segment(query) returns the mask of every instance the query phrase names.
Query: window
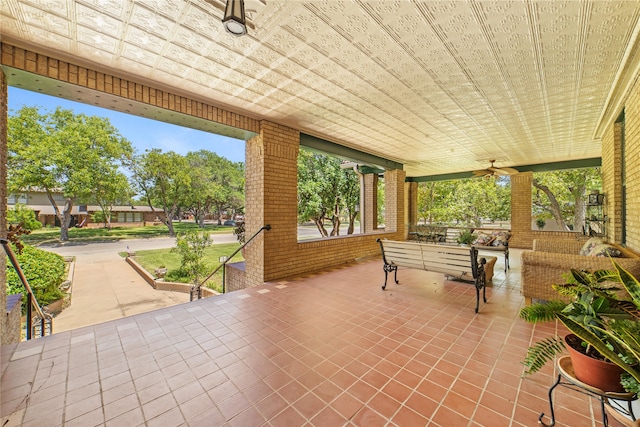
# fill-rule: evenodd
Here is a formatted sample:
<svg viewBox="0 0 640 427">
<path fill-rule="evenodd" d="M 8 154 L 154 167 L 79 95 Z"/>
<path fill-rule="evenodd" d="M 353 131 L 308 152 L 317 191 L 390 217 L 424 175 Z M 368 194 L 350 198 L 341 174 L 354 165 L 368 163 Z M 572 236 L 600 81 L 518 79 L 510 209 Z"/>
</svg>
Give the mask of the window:
<svg viewBox="0 0 640 427">
<path fill-rule="evenodd" d="M 537 172 L 533 174 L 532 189 L 532 229 L 548 231 L 570 231 L 583 232 L 589 193 L 602 190 L 602 184 L 600 168 L 579 168 L 545 172 Z"/>
<path fill-rule="evenodd" d="M 7 202 L 9 205 L 22 204 L 27 204 L 27 195 L 23 193 L 24 194 L 13 195 L 9 195 L 7 198 Z"/>
<path fill-rule="evenodd" d="M 117 217 L 117 221 L 120 222 L 142 222 L 143 220 L 142 213 L 140 212 L 118 212 Z"/>
<path fill-rule="evenodd" d="M 358 222 L 360 198 L 360 182 L 359 175 L 353 169 L 353 165 L 342 161 L 337 157 L 301 149 L 298 158 L 298 206 L 299 240 L 353 234 L 359 232 L 359 226 L 354 225 Z"/>
</svg>

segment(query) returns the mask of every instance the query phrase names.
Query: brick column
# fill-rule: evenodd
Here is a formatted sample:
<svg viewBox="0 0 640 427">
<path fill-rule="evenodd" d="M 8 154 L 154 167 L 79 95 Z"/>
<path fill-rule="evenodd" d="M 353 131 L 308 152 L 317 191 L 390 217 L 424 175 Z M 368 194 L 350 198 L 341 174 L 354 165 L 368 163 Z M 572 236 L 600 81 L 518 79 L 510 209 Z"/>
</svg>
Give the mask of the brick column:
<svg viewBox="0 0 640 427">
<path fill-rule="evenodd" d="M 385 172 L 384 178 L 385 180 L 385 216 L 386 232 L 398 233 L 398 239 L 403 239 L 406 234 L 405 227 L 405 181 L 406 173 L 402 170 L 391 170 Z"/>
<path fill-rule="evenodd" d="M 8 111 L 7 104 L 7 99 L 8 95 L 6 78 L 3 69 L 0 69 L 0 163 L 2 166 L 0 169 L 0 237 L 6 238 L 6 213 L 7 191 L 7 170 L 6 166 L 7 156 L 7 115 Z M 1 344 L 6 344 L 10 332 L 5 330 L 7 317 L 6 310 L 6 257 L 3 249 L 0 253 L 0 307 L 2 315 L 0 323 L 0 330 Z"/>
<path fill-rule="evenodd" d="M 532 208 L 532 186 L 533 172 L 522 172 L 511 176 L 511 226 L 512 236 L 509 245 L 518 248 L 531 248 L 533 237 L 531 226 L 532 222 L 532 216 L 531 212 Z"/>
<path fill-rule="evenodd" d="M 271 231 L 265 231 L 245 248 L 246 270 L 246 287 L 258 286 L 274 278 L 281 278 L 283 265 L 291 262 L 291 258 L 297 249 L 297 160 L 299 148 L 299 131 L 265 121 L 261 121 L 259 134 L 246 143 L 246 182 L 245 186 L 246 196 L 246 238 L 248 239 L 263 226 L 268 224 L 272 226 Z"/>
<path fill-rule="evenodd" d="M 410 182 L 405 184 L 405 188 L 406 200 L 405 204 L 406 214 L 405 213 L 407 227 L 414 226 L 418 223 L 418 205 L 417 201 L 418 197 L 418 182 Z"/>
<path fill-rule="evenodd" d="M 378 228 L 377 219 L 377 197 L 378 175 L 373 173 L 364 175 L 363 179 L 364 189 L 364 208 L 361 212 L 361 221 L 363 225 L 363 229 L 364 233 L 370 233 Z"/>
</svg>

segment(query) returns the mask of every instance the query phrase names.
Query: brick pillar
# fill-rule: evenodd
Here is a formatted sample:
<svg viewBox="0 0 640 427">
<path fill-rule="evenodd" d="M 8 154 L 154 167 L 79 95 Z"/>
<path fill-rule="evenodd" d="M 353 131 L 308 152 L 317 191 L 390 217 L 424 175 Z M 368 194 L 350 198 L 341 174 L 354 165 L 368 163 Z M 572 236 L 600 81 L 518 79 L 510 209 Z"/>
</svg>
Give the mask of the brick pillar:
<svg viewBox="0 0 640 427">
<path fill-rule="evenodd" d="M 405 188 L 406 200 L 405 204 L 406 214 L 405 213 L 407 227 L 415 226 L 418 221 L 418 182 L 410 182 L 405 184 Z"/>
<path fill-rule="evenodd" d="M 385 182 L 385 223 L 386 232 L 393 232 L 398 233 L 398 239 L 403 239 L 406 234 L 405 225 L 405 181 L 406 173 L 402 170 L 391 170 L 385 172 L 384 178 Z"/>
<path fill-rule="evenodd" d="M 6 238 L 6 213 L 7 191 L 7 170 L 6 166 L 7 156 L 7 115 L 8 111 L 7 104 L 7 99 L 8 95 L 6 78 L 3 69 L 0 68 L 0 165 L 2 165 L 0 169 L 0 237 Z M 6 257 L 3 249 L 0 253 L 0 307 L 2 315 L 0 323 L 0 335 L 2 344 L 6 344 L 9 333 L 5 330 L 7 318 L 6 309 Z"/>
<path fill-rule="evenodd" d="M 247 142 L 246 147 L 245 197 L 246 213 L 246 238 L 248 239 L 263 226 L 268 224 L 272 226 L 271 231 L 265 231 L 245 248 L 246 270 L 246 287 L 258 286 L 276 277 L 281 277 L 282 266 L 288 262 L 297 249 L 297 161 L 300 137 L 298 131 L 262 120 L 259 134 Z"/>
<path fill-rule="evenodd" d="M 361 221 L 363 225 L 363 229 L 364 233 L 370 233 L 378 228 L 377 219 L 377 197 L 378 175 L 374 173 L 364 175 L 363 179 L 364 187 L 364 208 L 361 212 Z"/>
<path fill-rule="evenodd" d="M 514 247 L 523 248 L 530 248 L 532 245 L 533 236 L 531 228 L 532 226 L 532 186 L 533 172 L 522 172 L 511 176 L 511 228 L 512 236 L 509 245 Z"/>
</svg>

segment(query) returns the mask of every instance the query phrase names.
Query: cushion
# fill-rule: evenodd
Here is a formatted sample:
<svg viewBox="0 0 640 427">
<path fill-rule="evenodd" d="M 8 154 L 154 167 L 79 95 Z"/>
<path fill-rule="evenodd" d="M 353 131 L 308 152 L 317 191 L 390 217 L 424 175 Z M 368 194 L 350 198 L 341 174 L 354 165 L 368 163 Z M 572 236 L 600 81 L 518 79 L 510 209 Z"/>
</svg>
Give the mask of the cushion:
<svg viewBox="0 0 640 427">
<path fill-rule="evenodd" d="M 510 233 L 507 231 L 497 231 L 492 233 L 494 239 L 491 243 L 491 246 L 507 246 L 509 238 L 510 238 Z"/>
<path fill-rule="evenodd" d="M 588 255 L 588 256 L 599 257 L 607 257 L 605 256 L 614 257 L 621 257 L 621 251 L 615 247 L 609 244 L 603 243 L 604 244 L 599 244 L 594 247 Z"/>
<path fill-rule="evenodd" d="M 599 237 L 592 237 L 588 239 L 580 250 L 578 255 L 588 256 L 594 247 L 598 245 L 603 244 L 605 243 L 603 239 Z"/>
<path fill-rule="evenodd" d="M 477 238 L 473 243 L 474 245 L 489 246 L 494 239 L 494 236 L 489 235 L 480 233 Z"/>
</svg>

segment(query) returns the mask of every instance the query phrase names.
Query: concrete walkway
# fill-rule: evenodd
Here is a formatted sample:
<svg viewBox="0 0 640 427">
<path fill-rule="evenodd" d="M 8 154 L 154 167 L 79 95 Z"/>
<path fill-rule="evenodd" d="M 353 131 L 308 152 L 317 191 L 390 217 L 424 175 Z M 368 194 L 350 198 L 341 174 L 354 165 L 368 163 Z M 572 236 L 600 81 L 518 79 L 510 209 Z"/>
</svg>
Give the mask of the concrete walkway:
<svg viewBox="0 0 640 427">
<path fill-rule="evenodd" d="M 159 238 L 96 243 L 70 244 L 45 246 L 41 248 L 66 256 L 75 256 L 76 261 L 72 292 L 72 304 L 53 319 L 53 333 L 57 333 L 171 306 L 189 301 L 189 294 L 155 290 L 142 279 L 117 252 L 125 251 L 127 246 L 138 249 L 156 249 L 175 246 L 175 239 Z M 226 238 L 217 238 L 217 243 L 226 242 Z"/>
<path fill-rule="evenodd" d="M 119 255 L 115 254 L 116 257 L 101 255 L 99 259 L 90 260 L 93 256 L 77 256 L 72 292 L 72 304 L 54 319 L 54 333 L 78 328 L 170 306 L 189 301 L 189 294 L 155 290 L 142 279 Z"/>
</svg>

